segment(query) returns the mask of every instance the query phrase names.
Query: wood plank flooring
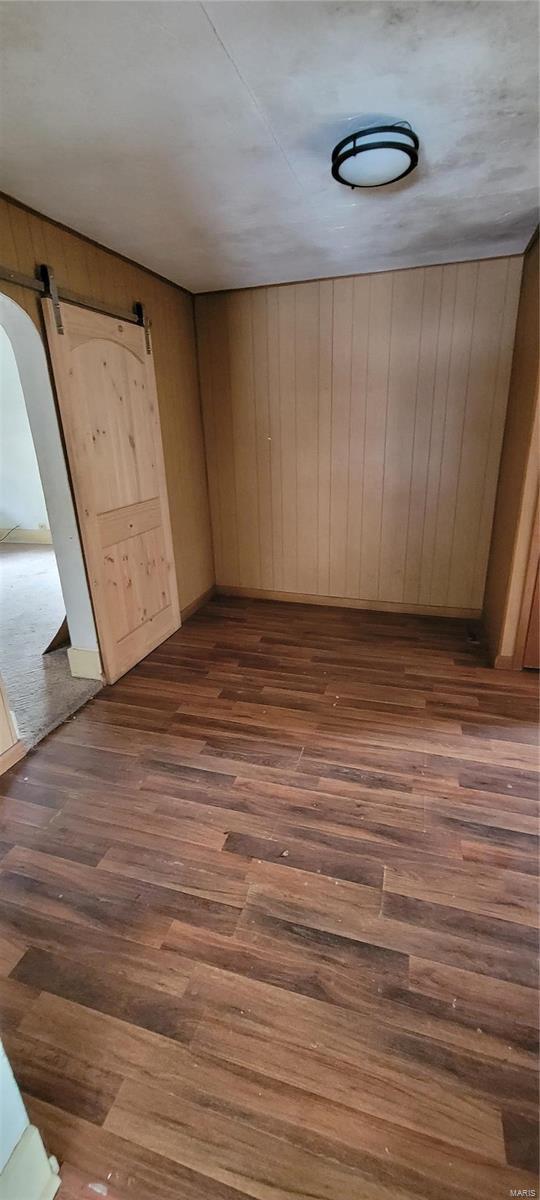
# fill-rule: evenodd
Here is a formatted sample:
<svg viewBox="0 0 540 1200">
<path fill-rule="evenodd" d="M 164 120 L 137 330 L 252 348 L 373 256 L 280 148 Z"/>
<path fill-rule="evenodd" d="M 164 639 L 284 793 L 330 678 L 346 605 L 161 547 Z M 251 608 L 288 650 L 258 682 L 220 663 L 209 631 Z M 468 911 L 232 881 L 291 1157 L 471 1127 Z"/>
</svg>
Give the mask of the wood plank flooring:
<svg viewBox="0 0 540 1200">
<path fill-rule="evenodd" d="M 107 1193 L 111 1200 L 463 1200 L 536 1193 L 536 1112 L 537 1026 L 537 676 L 488 670 L 480 646 L 464 623 L 222 598 L 211 603 L 127 676 L 103 692 L 0 780 L 0 1000 L 3 1038 L 33 1119 L 66 1169 L 60 1200 Z"/>
</svg>

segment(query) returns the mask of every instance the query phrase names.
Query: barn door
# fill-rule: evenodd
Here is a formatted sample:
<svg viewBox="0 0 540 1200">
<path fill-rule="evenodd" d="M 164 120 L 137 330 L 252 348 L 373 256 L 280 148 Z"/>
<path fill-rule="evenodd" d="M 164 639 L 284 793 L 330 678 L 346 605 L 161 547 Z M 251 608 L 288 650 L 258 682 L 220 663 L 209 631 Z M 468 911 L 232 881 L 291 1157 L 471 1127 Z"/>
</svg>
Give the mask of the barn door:
<svg viewBox="0 0 540 1200">
<path fill-rule="evenodd" d="M 68 304 L 60 305 L 63 333 L 58 332 L 51 299 L 42 301 L 68 459 L 106 679 L 112 683 L 178 628 L 180 619 L 153 360 L 143 327 Z"/>
</svg>

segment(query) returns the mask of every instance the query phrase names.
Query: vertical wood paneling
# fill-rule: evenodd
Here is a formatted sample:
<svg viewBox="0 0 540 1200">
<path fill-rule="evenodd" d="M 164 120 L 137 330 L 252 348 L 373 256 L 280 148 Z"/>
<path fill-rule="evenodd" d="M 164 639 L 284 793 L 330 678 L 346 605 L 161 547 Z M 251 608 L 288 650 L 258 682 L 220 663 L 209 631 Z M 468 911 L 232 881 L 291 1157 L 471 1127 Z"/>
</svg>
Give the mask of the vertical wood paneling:
<svg viewBox="0 0 540 1200">
<path fill-rule="evenodd" d="M 434 552 L 436 545 L 436 535 L 446 408 L 450 369 L 450 360 L 456 304 L 457 275 L 458 267 L 453 264 L 442 268 L 442 288 L 435 355 L 435 374 L 433 400 L 431 407 L 430 432 L 427 453 L 427 481 L 425 494 L 419 593 L 418 604 L 427 604 L 431 591 Z"/>
<path fill-rule="evenodd" d="M 219 404 L 204 409 L 208 475 L 209 475 L 216 564 L 216 571 L 227 577 L 239 578 L 240 569 L 238 547 L 237 505 L 230 381 L 228 315 L 220 308 L 217 297 L 211 297 L 198 328 L 201 389 L 206 393 L 219 395 Z"/>
<path fill-rule="evenodd" d="M 319 287 L 317 283 L 307 283 L 296 288 L 296 315 L 301 312 L 302 318 L 296 325 L 296 407 L 297 487 L 297 587 L 300 592 L 312 593 L 317 591 L 318 557 L 318 523 L 317 519 L 318 499 L 318 365 L 316 352 L 319 320 Z"/>
<path fill-rule="evenodd" d="M 260 584 L 261 588 L 271 588 L 273 579 L 273 503 L 270 412 L 269 403 L 268 336 L 267 295 L 264 289 L 250 294 L 251 309 L 253 362 L 253 384 L 254 394 L 257 466 L 257 491 L 259 524 Z"/>
<path fill-rule="evenodd" d="M 313 351 L 318 360 L 318 466 L 317 577 L 318 583 L 317 594 L 326 595 L 330 593 L 330 548 L 331 446 L 332 394 L 332 339 L 334 292 L 333 281 L 322 281 L 319 285 L 319 329 L 318 342 Z"/>
<path fill-rule="evenodd" d="M 249 580 L 254 580 L 253 586 L 260 587 L 260 553 L 257 466 L 257 443 L 251 315 L 251 299 L 249 293 L 237 292 L 232 295 L 229 310 L 229 343 L 237 349 L 230 357 L 230 390 L 233 438 L 234 469 L 237 511 L 239 570 L 240 583 L 244 586 L 249 586 Z"/>
<path fill-rule="evenodd" d="M 423 271 L 423 287 L 415 413 L 407 524 L 407 543 L 404 573 L 403 600 L 408 604 L 419 604 L 422 564 L 434 405 L 443 275 L 443 267 Z"/>
<path fill-rule="evenodd" d="M 391 333 L 391 314 L 394 278 L 391 273 L 372 277 L 369 317 L 369 340 L 367 369 L 365 438 L 363 450 L 362 525 L 362 539 L 360 547 L 360 596 L 369 600 L 377 600 L 379 593 L 379 561 L 385 457 L 385 445 L 388 387 L 388 375 Z"/>
<path fill-rule="evenodd" d="M 352 349 L 351 374 L 351 400 L 348 454 L 348 487 L 346 596 L 353 598 L 358 595 L 359 583 L 359 548 L 362 538 L 363 509 L 362 502 L 364 471 L 364 455 L 366 412 L 366 384 L 368 364 L 369 336 L 370 276 L 355 278 L 354 283 L 351 329 Z"/>
<path fill-rule="evenodd" d="M 456 292 L 452 327 L 439 478 L 437 493 L 437 512 L 430 584 L 430 602 L 442 606 L 446 603 L 459 477 L 459 465 L 464 428 L 467 392 L 477 318 L 476 302 L 479 271 L 479 263 L 465 263 L 457 267 Z"/>
<path fill-rule="evenodd" d="M 384 468 L 383 498 L 379 563 L 379 595 L 393 602 L 401 602 L 403 598 L 414 442 L 414 432 L 418 383 L 422 304 L 423 298 L 424 270 L 396 273 L 393 292 L 391 345 L 390 346 Z"/>
<path fill-rule="evenodd" d="M 215 453 L 209 450 L 209 471 L 218 585 L 330 598 L 374 605 L 468 611 L 481 608 L 508 385 L 522 259 L 516 257 L 196 297 L 206 429 L 222 424 Z M 234 460 L 238 506 L 228 503 L 217 485 L 229 457 Z M 241 566 L 224 553 L 224 546 L 234 535 L 241 540 Z M 232 412 L 227 411 L 229 378 Z"/>
<path fill-rule="evenodd" d="M 280 435 L 283 567 L 284 588 L 298 590 L 297 579 L 297 469 L 296 414 L 297 399 L 296 390 L 296 286 L 278 288 L 278 326 L 279 348 L 278 352 Z"/>
<path fill-rule="evenodd" d="M 523 645 L 521 638 L 522 626 L 530 616 L 528 585 L 534 577 L 534 552 L 540 472 L 538 448 L 540 415 L 539 322 L 539 245 L 538 237 L 525 255 L 509 390 L 508 406 L 498 481 L 485 593 L 485 626 L 492 660 L 499 666 L 521 666 Z M 520 279 L 511 271 L 505 326 L 509 323 L 515 290 Z M 498 384 L 498 395 L 506 390 L 507 363 L 501 359 Z M 482 523 L 491 499 L 487 486 L 495 488 L 495 479 L 491 473 L 487 478 Z"/>
<path fill-rule="evenodd" d="M 346 594 L 347 521 L 349 509 L 351 382 L 353 331 L 352 327 L 354 282 L 352 278 L 335 280 L 334 286 L 332 369 L 331 460 L 330 554 L 330 593 L 342 596 Z"/>
<path fill-rule="evenodd" d="M 192 299 L 189 295 L 108 251 L 102 249 L 36 215 L 0 198 L 0 263 L 28 275 L 33 275 L 37 264 L 48 262 L 53 266 L 58 284 L 93 299 L 130 309 L 135 300 L 143 301 L 152 322 L 152 337 L 176 567 L 181 604 L 184 609 L 210 587 L 214 580 L 213 559 L 197 370 Z M 25 289 L 2 282 L 0 287 L 30 315 L 41 333 L 39 302 L 35 294 Z"/>
<path fill-rule="evenodd" d="M 284 586 L 283 496 L 282 487 L 281 419 L 280 402 L 280 355 L 279 308 L 280 288 L 270 288 L 267 292 L 268 369 L 268 392 L 270 443 L 271 493 L 273 587 L 280 588 Z"/>
<path fill-rule="evenodd" d="M 512 258 L 509 262 L 506 297 L 497 361 L 497 372 L 494 390 L 486 469 L 484 480 L 481 514 L 473 559 L 474 565 L 471 590 L 471 604 L 482 604 L 487 567 L 491 534 L 501 455 L 498 450 L 503 440 L 512 363 L 512 359 L 503 349 L 513 340 L 516 323 L 516 310 L 519 304 L 522 267 L 520 259 Z M 538 341 L 538 327 L 535 335 Z"/>
<path fill-rule="evenodd" d="M 446 602 L 453 605 L 456 595 L 472 595 L 478 525 L 481 516 L 485 477 L 485 471 L 475 470 L 478 462 L 487 464 L 486 450 L 489 446 L 491 424 L 495 399 L 501 337 L 505 306 L 501 302 L 501 293 L 505 299 L 508 280 L 509 260 L 495 260 L 486 264 L 478 278 L 473 332 L 474 350 L 470 357 L 460 451 L 457 470 L 456 497 Z M 475 524 L 470 519 L 470 513 L 480 514 Z"/>
</svg>

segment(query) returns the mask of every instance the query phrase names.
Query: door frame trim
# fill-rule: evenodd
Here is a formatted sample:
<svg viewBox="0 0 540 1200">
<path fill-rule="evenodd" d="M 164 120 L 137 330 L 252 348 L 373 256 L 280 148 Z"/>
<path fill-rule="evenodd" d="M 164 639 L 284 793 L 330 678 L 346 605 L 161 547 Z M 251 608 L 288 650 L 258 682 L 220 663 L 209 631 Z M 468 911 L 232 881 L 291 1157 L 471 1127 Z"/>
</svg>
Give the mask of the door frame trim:
<svg viewBox="0 0 540 1200">
<path fill-rule="evenodd" d="M 512 663 L 513 669 L 523 670 L 523 662 L 527 637 L 531 616 L 531 610 L 536 580 L 540 559 L 540 494 L 537 498 L 532 526 L 531 537 L 520 605 Z"/>
<path fill-rule="evenodd" d="M 75 512 L 68 471 L 44 345 L 37 328 L 28 313 L 10 297 L 0 291 L 0 322 L 11 344 L 19 374 L 45 497 L 72 645 L 76 649 L 99 653 L 99 648 L 84 559 Z"/>
</svg>

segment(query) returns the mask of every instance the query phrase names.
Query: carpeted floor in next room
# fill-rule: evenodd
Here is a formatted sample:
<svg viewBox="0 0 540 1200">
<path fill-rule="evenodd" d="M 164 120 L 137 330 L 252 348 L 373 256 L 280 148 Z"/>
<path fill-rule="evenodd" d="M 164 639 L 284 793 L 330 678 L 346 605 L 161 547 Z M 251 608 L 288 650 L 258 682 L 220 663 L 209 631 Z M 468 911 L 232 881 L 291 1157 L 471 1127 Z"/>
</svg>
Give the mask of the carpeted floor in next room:
<svg viewBox="0 0 540 1200">
<path fill-rule="evenodd" d="M 56 633 L 65 615 L 65 609 L 53 546 L 47 545 L 2 543 L 0 547 L 0 675 L 3 680 L 9 704 L 15 715 L 20 738 L 30 747 L 80 707 L 98 691 L 101 685 L 95 681 L 72 678 L 66 652 L 64 648 L 45 655 L 44 651 Z"/>
<path fill-rule="evenodd" d="M 536 1194 L 537 901 L 537 677 L 491 670 L 462 622 L 220 598 L 210 603 L 115 685 L 104 691 L 0 779 L 0 999 L 3 1041 L 35 1124 L 64 1166 L 66 1200 L 299 1200 L 471 1200 Z"/>
</svg>

